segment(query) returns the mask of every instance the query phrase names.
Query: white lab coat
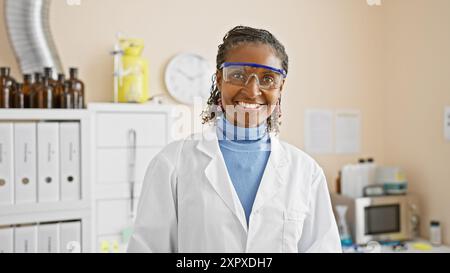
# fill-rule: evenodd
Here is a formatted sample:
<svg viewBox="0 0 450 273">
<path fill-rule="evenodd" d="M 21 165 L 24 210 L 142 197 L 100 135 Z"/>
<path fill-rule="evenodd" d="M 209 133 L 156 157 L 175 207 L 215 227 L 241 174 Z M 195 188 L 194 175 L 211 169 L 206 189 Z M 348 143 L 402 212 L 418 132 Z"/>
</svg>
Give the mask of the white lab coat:
<svg viewBox="0 0 450 273">
<path fill-rule="evenodd" d="M 214 128 L 210 128 L 204 132 L 170 144 L 163 149 L 151 162 L 147 170 L 140 199 L 133 234 L 128 245 L 128 252 L 341 252 L 340 240 L 323 171 L 313 159 L 298 149 L 272 136 L 271 143 L 271 153 L 257 193 L 249 220 L 247 225 L 244 211 L 227 171 Z"/>
</svg>

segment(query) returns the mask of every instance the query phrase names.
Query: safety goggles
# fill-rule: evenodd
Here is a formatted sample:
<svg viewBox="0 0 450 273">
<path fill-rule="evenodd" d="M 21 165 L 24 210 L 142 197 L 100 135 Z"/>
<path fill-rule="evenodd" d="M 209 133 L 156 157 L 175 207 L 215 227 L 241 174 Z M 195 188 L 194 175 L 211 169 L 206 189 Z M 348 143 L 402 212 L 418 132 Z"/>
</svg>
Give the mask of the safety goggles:
<svg viewBox="0 0 450 273">
<path fill-rule="evenodd" d="M 282 69 L 280 69 L 264 65 L 254 63 L 232 62 L 224 62 L 220 67 L 223 73 L 223 80 L 228 83 L 238 86 L 246 86 L 252 77 L 254 77 L 259 86 L 260 89 L 267 90 L 271 90 L 280 88 L 283 82 L 283 79 L 286 78 L 286 72 Z"/>
</svg>

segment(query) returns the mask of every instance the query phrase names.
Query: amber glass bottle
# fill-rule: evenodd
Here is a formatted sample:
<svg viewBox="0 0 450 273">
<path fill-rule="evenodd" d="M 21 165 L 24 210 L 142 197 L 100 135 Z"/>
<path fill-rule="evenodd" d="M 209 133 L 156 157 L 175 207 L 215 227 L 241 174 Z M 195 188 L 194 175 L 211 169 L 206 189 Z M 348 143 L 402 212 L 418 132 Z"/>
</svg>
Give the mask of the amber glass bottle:
<svg viewBox="0 0 450 273">
<path fill-rule="evenodd" d="M 48 109 L 53 108 L 53 104 L 54 102 L 53 98 L 54 88 L 50 81 L 51 79 L 44 77 L 43 82 L 43 88 L 41 89 L 43 92 L 43 104 L 41 108 L 46 108 Z"/>
<path fill-rule="evenodd" d="M 6 80 L 4 80 L 7 73 L 7 69 L 9 72 L 9 68 L 7 67 L 0 67 L 0 93 L 2 89 L 3 91 L 3 85 L 5 84 L 4 81 Z"/>
<path fill-rule="evenodd" d="M 11 77 L 10 72 L 10 68 L 8 67 L 1 67 L 0 70 L 0 88 L 4 86 L 2 85 L 5 84 L 10 87 L 15 83 L 15 81 L 13 77 Z M 5 81 L 1 80 L 4 79 L 5 79 Z"/>
<path fill-rule="evenodd" d="M 10 68 L 8 67 L 1 67 L 0 70 L 0 108 L 11 108 L 12 106 L 12 98 L 11 94 L 13 90 L 15 84 L 15 80 L 10 75 Z"/>
<path fill-rule="evenodd" d="M 44 70 L 44 77 L 48 78 L 49 85 L 53 86 L 54 88 L 57 83 L 57 82 L 54 77 L 53 67 L 45 67 Z"/>
<path fill-rule="evenodd" d="M 59 97 L 58 102 L 59 100 L 58 104 L 60 105 L 60 108 L 68 109 L 72 109 L 73 107 L 73 98 L 70 89 L 70 84 L 69 82 L 65 82 L 63 86 L 63 88 L 62 92 Z"/>
<path fill-rule="evenodd" d="M 11 108 L 11 88 L 6 82 L 8 81 L 4 78 L 0 78 L 0 108 Z"/>
<path fill-rule="evenodd" d="M 24 104 L 25 108 L 30 108 L 30 96 L 32 84 L 33 84 L 32 79 L 32 75 L 30 74 L 25 74 L 24 73 L 23 78 L 22 92 L 24 96 Z"/>
<path fill-rule="evenodd" d="M 64 90 L 65 76 L 64 74 L 58 74 L 58 79 L 55 86 L 54 87 L 54 92 L 53 96 L 54 104 L 54 108 L 63 108 L 60 103 L 60 97 L 62 94 Z"/>
<path fill-rule="evenodd" d="M 29 99 L 29 104 L 30 108 L 38 108 L 36 98 L 38 94 L 42 88 L 42 74 L 38 72 L 37 71 L 34 75 L 34 82 L 31 86 L 30 94 Z"/>
<path fill-rule="evenodd" d="M 50 84 L 48 78 L 44 77 L 41 84 L 36 86 L 37 87 L 33 89 L 31 93 L 30 99 L 32 108 L 44 108 L 49 109 L 53 107 L 53 88 Z"/>
<path fill-rule="evenodd" d="M 73 96 L 74 108 L 84 108 L 85 102 L 84 104 L 85 96 L 85 86 L 83 82 L 78 78 L 78 68 L 70 68 L 69 72 L 70 74 L 69 82 L 71 83 L 70 88 L 71 88 L 71 92 Z"/>
<path fill-rule="evenodd" d="M 25 108 L 25 96 L 23 92 L 23 85 L 20 83 L 16 83 L 14 88 L 12 92 L 12 107 L 15 108 Z"/>
</svg>

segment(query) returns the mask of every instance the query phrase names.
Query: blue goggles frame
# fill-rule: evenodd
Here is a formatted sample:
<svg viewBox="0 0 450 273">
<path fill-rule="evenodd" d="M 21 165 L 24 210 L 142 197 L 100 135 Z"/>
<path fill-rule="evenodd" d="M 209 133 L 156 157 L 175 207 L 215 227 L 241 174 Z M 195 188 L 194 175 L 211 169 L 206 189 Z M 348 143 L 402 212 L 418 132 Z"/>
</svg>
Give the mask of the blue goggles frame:
<svg viewBox="0 0 450 273">
<path fill-rule="evenodd" d="M 284 69 L 280 69 L 269 66 L 264 65 L 255 63 L 239 62 L 225 62 L 220 66 L 220 70 L 221 69 L 225 67 L 236 66 L 246 66 L 258 68 L 262 68 L 266 69 L 279 73 L 285 78 L 287 77 L 287 74 Z"/>
</svg>

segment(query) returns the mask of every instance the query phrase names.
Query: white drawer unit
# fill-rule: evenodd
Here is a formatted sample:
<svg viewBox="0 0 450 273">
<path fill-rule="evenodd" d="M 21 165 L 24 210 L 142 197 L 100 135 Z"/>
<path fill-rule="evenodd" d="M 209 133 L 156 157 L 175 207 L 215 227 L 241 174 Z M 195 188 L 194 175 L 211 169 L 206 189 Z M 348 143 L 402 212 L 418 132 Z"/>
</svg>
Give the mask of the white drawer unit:
<svg viewBox="0 0 450 273">
<path fill-rule="evenodd" d="M 180 113 L 176 106 L 143 104 L 131 104 L 93 103 L 88 105 L 92 122 L 92 136 L 93 144 L 92 155 L 93 165 L 91 174 L 93 183 L 93 231 L 94 235 L 92 249 L 98 252 L 110 253 L 126 251 L 128 240 L 131 230 L 145 173 L 149 163 L 153 158 L 165 145 L 174 140 L 172 134 Z"/>
<path fill-rule="evenodd" d="M 167 115 L 163 113 L 155 113 L 151 114 L 145 113 L 123 113 L 119 115 L 116 113 L 99 113 L 96 118 L 97 126 L 97 147 L 116 148 L 127 147 L 130 132 L 135 131 L 136 135 L 136 147 L 160 146 L 165 145 L 167 138 Z M 156 135 L 155 132 L 159 132 Z"/>
</svg>

